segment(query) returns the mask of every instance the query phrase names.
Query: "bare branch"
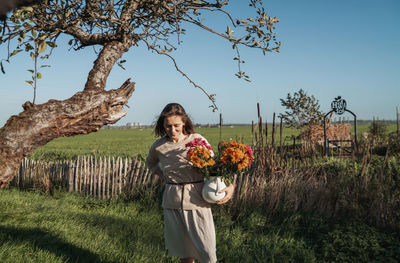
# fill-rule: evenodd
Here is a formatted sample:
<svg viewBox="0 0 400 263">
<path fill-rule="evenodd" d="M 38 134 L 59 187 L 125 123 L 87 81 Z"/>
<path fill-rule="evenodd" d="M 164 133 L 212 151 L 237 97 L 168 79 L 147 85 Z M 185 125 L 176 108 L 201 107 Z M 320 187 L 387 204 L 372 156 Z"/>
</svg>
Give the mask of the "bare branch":
<svg viewBox="0 0 400 263">
<path fill-rule="evenodd" d="M 218 108 L 215 102 L 215 94 L 208 94 L 208 92 L 203 88 L 197 84 L 185 73 L 179 68 L 175 59 L 169 54 L 165 52 L 163 52 L 157 49 L 146 41 L 145 39 L 142 39 L 146 44 L 148 48 L 156 52 L 160 55 L 163 55 L 168 57 L 172 60 L 177 71 L 181 73 L 193 86 L 201 90 L 209 99 L 212 103 L 213 112 L 214 111 L 218 110 Z"/>
</svg>

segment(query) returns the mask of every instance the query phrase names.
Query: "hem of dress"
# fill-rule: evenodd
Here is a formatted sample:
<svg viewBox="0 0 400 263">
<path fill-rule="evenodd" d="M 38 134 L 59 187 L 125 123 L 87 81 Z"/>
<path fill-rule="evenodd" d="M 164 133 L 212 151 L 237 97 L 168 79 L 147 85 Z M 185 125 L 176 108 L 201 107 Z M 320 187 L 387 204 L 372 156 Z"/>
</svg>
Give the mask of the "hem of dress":
<svg viewBox="0 0 400 263">
<path fill-rule="evenodd" d="M 180 207 L 174 207 L 162 206 L 162 209 L 178 210 L 200 210 L 207 209 L 211 209 L 211 206 L 197 207 L 189 207 L 191 208 L 183 207 L 183 209 L 179 206 Z"/>
<path fill-rule="evenodd" d="M 183 256 L 171 253 L 168 249 L 166 249 L 167 251 L 168 256 L 180 258 L 180 259 L 187 258 L 192 258 L 198 261 L 203 262 L 205 261 L 201 261 L 203 260 L 195 256 L 191 255 L 189 255 Z M 205 263 L 217 263 L 218 261 L 216 258 L 215 261 L 208 261 Z"/>
</svg>

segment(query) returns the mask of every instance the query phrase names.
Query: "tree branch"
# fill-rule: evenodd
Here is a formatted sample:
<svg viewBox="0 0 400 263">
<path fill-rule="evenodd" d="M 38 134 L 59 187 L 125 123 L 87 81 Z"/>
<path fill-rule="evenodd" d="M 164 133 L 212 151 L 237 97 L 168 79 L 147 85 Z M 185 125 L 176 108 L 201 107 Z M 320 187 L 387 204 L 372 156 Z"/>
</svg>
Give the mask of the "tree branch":
<svg viewBox="0 0 400 263">
<path fill-rule="evenodd" d="M 106 86 L 106 81 L 111 71 L 117 60 L 121 58 L 124 53 L 129 50 L 129 48 L 135 43 L 129 40 L 125 43 L 115 41 L 105 44 L 94 63 L 94 65 L 88 76 L 87 82 L 86 82 L 84 90 L 88 91 L 89 90 L 99 91 L 100 90 L 104 90 Z"/>
<path fill-rule="evenodd" d="M 169 54 L 165 52 L 163 52 L 159 50 L 152 45 L 148 43 L 145 39 L 142 39 L 146 44 L 149 49 L 153 50 L 159 54 L 159 55 L 163 55 L 168 57 L 172 60 L 177 71 L 181 73 L 193 86 L 201 90 L 209 99 L 212 103 L 213 104 L 209 107 L 212 107 L 213 111 L 219 110 L 215 102 L 215 94 L 208 94 L 208 92 L 203 88 L 190 79 L 178 66 L 176 60 Z"/>
<path fill-rule="evenodd" d="M 4 127 L 0 129 L 0 189 L 15 176 L 15 172 L 19 166 L 21 160 L 35 149 L 45 144 L 55 138 L 84 134 L 97 131 L 104 125 L 109 124 L 113 124 L 126 115 L 126 111 L 122 109 L 127 103 L 133 92 L 135 83 L 128 79 L 120 88 L 115 90 L 94 92 L 88 91 L 79 92 L 70 98 L 64 101 L 50 100 L 46 103 L 37 105 L 27 102 L 23 105 L 24 111 L 17 116 L 12 116 L 7 122 Z"/>
</svg>

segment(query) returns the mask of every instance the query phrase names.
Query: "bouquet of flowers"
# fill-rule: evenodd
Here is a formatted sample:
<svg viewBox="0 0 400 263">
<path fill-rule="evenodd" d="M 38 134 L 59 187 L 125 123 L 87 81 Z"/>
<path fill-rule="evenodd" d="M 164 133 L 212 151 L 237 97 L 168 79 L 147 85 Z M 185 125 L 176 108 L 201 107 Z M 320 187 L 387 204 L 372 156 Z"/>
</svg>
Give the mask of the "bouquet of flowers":
<svg viewBox="0 0 400 263">
<path fill-rule="evenodd" d="M 210 179 L 210 176 L 219 176 L 227 186 L 232 182 L 234 174 L 239 174 L 247 170 L 254 158 L 251 147 L 236 141 L 223 141 L 219 143 L 218 149 L 218 153 L 214 154 L 210 145 L 208 145 L 206 141 L 200 138 L 197 138 L 184 145 L 189 148 L 187 153 L 187 157 L 196 168 L 204 175 L 205 179 Z"/>
</svg>

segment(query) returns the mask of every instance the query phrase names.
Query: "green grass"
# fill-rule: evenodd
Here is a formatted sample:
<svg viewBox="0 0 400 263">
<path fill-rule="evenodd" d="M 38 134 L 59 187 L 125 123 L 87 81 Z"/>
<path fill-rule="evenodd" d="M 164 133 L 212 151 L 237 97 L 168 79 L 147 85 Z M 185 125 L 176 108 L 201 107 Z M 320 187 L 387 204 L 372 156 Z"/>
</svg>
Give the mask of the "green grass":
<svg viewBox="0 0 400 263">
<path fill-rule="evenodd" d="M 132 202 L 100 201 L 92 199 L 88 199 L 72 194 L 58 193 L 53 197 L 46 196 L 29 192 L 12 191 L 2 191 L 0 199 L 0 207 L 2 212 L 0 216 L 0 262 L 162 262 L 166 256 L 162 243 L 163 233 L 161 213 L 158 207 L 146 207 L 139 203 Z"/>
<path fill-rule="evenodd" d="M 180 262 L 175 258 L 168 257 L 164 249 L 162 213 L 157 195 L 129 201 L 119 200 L 103 201 L 85 198 L 75 194 L 56 192 L 53 197 L 33 192 L 26 192 L 10 189 L 1 191 L 0 202 L 0 262 L 119 262 Z M 400 258 L 400 238 L 394 234 L 376 229 L 359 222 L 355 222 L 348 218 L 341 222 L 328 222 L 319 217 L 315 217 L 299 214 L 281 214 L 277 217 L 268 220 L 261 208 L 249 208 L 242 211 L 242 215 L 235 219 L 230 213 L 226 206 L 215 206 L 213 210 L 217 236 L 217 255 L 221 262 L 383 262 L 398 262 Z"/>
<path fill-rule="evenodd" d="M 130 157 L 139 155 L 143 156 L 147 156 L 150 147 L 156 138 L 151 128 L 143 129 L 103 129 L 97 132 L 86 135 L 81 135 L 70 137 L 57 138 L 33 152 L 29 157 L 34 159 L 55 160 L 75 159 L 79 155 L 117 156 L 126 157 Z M 221 140 L 231 140 L 239 139 L 248 144 L 252 144 L 251 126 L 237 126 L 233 127 L 223 127 Z M 219 128 L 197 128 L 195 131 L 205 136 L 212 146 L 216 148 L 220 139 L 220 132 Z M 284 129 L 283 138 L 288 137 L 299 132 L 294 129 Z M 276 133 L 276 140 L 278 140 L 279 136 L 278 129 Z M 269 135 L 273 129 L 269 126 Z"/>
<path fill-rule="evenodd" d="M 80 135 L 72 137 L 57 138 L 33 152 L 29 157 L 34 159 L 53 160 L 62 160 L 75 159 L 79 155 L 86 155 L 131 157 L 139 155 L 143 157 L 147 156 L 148 150 L 156 138 L 152 129 L 148 128 L 142 129 L 101 129 L 100 131 L 86 135 Z M 221 140 L 240 140 L 247 144 L 252 144 L 252 139 L 251 126 L 223 126 L 221 133 Z M 210 143 L 215 150 L 220 139 L 220 128 L 197 128 L 196 131 L 204 136 Z M 292 135 L 298 135 L 300 131 L 293 128 L 284 128 L 282 134 L 282 139 L 284 144 L 292 144 Z M 359 137 L 368 130 L 369 125 L 358 125 L 358 131 Z M 275 133 L 275 143 L 279 145 L 279 127 L 277 127 Z M 396 129 L 396 125 L 388 125 L 388 132 L 394 132 Z M 268 126 L 268 132 L 269 136 L 268 140 L 271 142 L 272 127 Z"/>
</svg>

